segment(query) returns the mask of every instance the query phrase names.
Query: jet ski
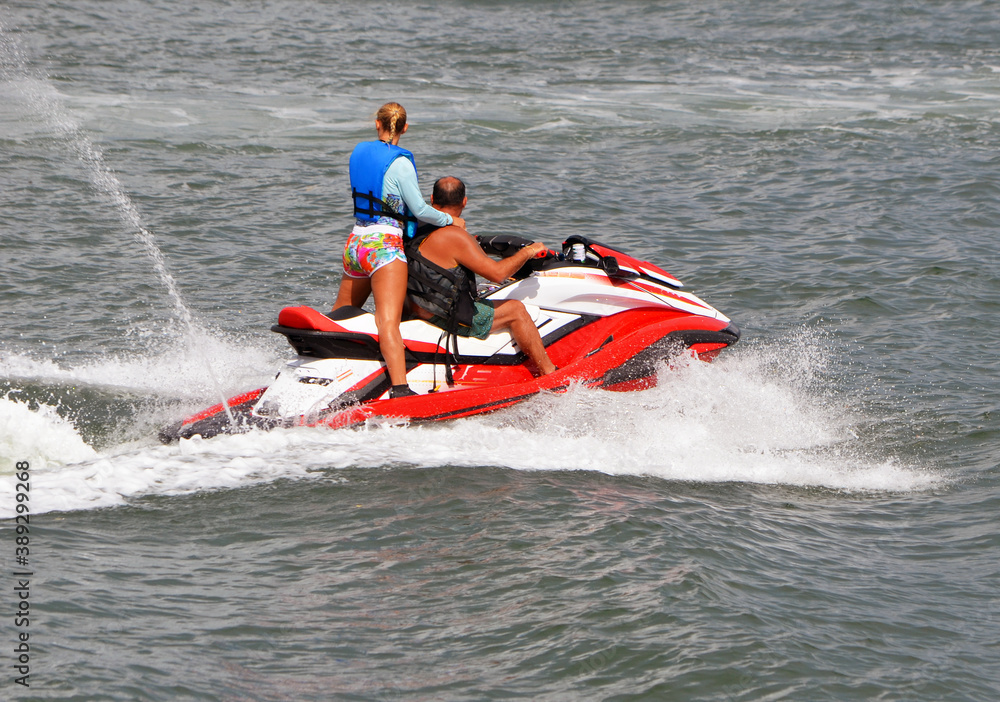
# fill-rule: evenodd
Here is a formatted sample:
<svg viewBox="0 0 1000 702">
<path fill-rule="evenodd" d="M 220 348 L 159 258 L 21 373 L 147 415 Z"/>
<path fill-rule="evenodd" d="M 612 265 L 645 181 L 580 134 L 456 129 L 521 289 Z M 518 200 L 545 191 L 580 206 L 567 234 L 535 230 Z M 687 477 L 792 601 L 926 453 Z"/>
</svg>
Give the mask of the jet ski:
<svg viewBox="0 0 1000 702">
<path fill-rule="evenodd" d="M 572 382 L 612 391 L 633 391 L 653 387 L 663 362 L 685 352 L 708 362 L 740 339 L 740 331 L 729 318 L 688 291 L 678 279 L 655 265 L 585 237 L 573 235 L 563 243 L 561 252 L 548 251 L 529 261 L 505 284 L 480 286 L 480 300 L 520 300 L 529 311 L 557 372 L 536 378 L 528 360 L 507 332 L 494 333 L 484 340 L 454 336 L 421 319 L 404 320 L 399 327 L 406 347 L 407 381 L 417 395 L 390 399 L 390 382 L 380 352 L 374 315 L 359 308 L 343 307 L 326 315 L 308 306 L 284 307 L 271 331 L 284 335 L 298 356 L 286 364 L 268 387 L 251 390 L 163 429 L 159 435 L 164 444 L 183 438 L 293 426 L 351 427 L 373 421 L 419 422 L 445 420 L 499 410 L 543 392 L 565 390 Z M 532 242 L 520 236 L 479 237 L 480 245 L 486 253 L 503 258 Z"/>
</svg>

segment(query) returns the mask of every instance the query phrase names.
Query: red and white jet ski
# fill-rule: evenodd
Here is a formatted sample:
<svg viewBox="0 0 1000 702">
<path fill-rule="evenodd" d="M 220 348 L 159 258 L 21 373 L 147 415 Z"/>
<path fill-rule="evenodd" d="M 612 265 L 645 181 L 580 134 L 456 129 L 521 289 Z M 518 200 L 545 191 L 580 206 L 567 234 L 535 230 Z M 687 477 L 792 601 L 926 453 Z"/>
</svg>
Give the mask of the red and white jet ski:
<svg viewBox="0 0 1000 702">
<path fill-rule="evenodd" d="M 481 299 L 523 301 L 533 318 L 557 373 L 535 378 L 525 356 L 506 332 L 492 334 L 485 340 L 447 336 L 438 328 L 418 318 L 401 322 L 401 331 L 407 351 L 408 384 L 418 395 L 389 399 L 390 383 L 380 353 L 374 315 L 358 308 L 342 308 L 327 316 L 309 307 L 285 307 L 271 330 L 285 335 L 298 356 L 287 363 L 269 387 L 252 390 L 190 417 L 160 432 L 163 441 L 280 426 L 312 426 L 345 427 L 380 418 L 415 421 L 444 420 L 497 410 L 518 403 L 542 391 L 564 389 L 572 382 L 613 391 L 639 390 L 655 385 L 658 366 L 673 355 L 688 352 L 708 361 L 739 339 L 740 331 L 724 314 L 684 290 L 681 282 L 659 267 L 578 235 L 565 240 L 561 254 L 550 252 L 529 261 L 508 284 L 481 288 Z M 480 244 L 487 253 L 505 257 L 531 242 L 518 236 L 480 237 Z"/>
</svg>

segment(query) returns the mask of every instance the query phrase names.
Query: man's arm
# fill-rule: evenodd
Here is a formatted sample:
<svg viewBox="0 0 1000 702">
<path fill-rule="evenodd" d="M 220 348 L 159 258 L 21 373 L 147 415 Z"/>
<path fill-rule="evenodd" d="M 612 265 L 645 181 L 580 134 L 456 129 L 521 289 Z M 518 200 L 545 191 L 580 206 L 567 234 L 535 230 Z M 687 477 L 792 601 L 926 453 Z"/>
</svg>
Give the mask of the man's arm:
<svg viewBox="0 0 1000 702">
<path fill-rule="evenodd" d="M 468 268 L 477 274 L 495 283 L 501 283 L 522 267 L 525 263 L 538 253 L 547 249 L 544 244 L 537 242 L 526 246 L 510 257 L 497 261 L 491 258 L 484 253 L 475 239 L 465 230 L 451 232 L 454 240 L 448 243 L 454 246 L 452 250 L 456 262 Z"/>
</svg>

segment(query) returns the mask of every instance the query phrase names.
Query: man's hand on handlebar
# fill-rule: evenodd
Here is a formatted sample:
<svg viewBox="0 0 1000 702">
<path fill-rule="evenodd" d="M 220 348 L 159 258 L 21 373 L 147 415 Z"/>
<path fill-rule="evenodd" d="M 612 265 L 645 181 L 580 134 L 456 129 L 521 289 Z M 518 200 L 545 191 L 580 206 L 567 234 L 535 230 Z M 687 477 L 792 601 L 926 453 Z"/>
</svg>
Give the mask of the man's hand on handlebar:
<svg viewBox="0 0 1000 702">
<path fill-rule="evenodd" d="M 525 248 L 531 252 L 531 258 L 541 258 L 548 254 L 548 249 L 546 245 L 540 242 L 535 242 L 525 247 Z"/>
</svg>

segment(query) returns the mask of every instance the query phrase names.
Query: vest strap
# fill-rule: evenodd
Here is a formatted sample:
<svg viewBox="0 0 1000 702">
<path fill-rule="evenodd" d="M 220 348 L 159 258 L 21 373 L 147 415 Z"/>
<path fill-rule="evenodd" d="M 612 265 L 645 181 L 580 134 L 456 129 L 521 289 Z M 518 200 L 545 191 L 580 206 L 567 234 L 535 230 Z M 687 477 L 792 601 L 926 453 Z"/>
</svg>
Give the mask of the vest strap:
<svg viewBox="0 0 1000 702">
<path fill-rule="evenodd" d="M 407 222 L 413 222 L 415 223 L 419 221 L 415 216 L 408 214 L 394 212 L 385 201 L 377 197 L 370 190 L 367 194 L 352 188 L 352 193 L 354 205 L 354 214 L 372 217 L 386 217 L 394 219 L 400 222 L 401 228 L 405 229 Z M 367 208 L 360 207 L 358 203 L 359 199 L 367 201 Z M 380 209 L 375 209 L 376 203 Z"/>
<path fill-rule="evenodd" d="M 435 229 L 420 233 L 405 244 L 408 267 L 407 292 L 419 306 L 444 320 L 443 333 L 445 356 L 445 377 L 449 386 L 454 384 L 450 361 L 458 361 L 458 330 L 460 326 L 471 327 L 475 313 L 476 287 L 474 273 L 463 266 L 446 269 L 431 261 L 420 253 L 419 247 Z"/>
</svg>

